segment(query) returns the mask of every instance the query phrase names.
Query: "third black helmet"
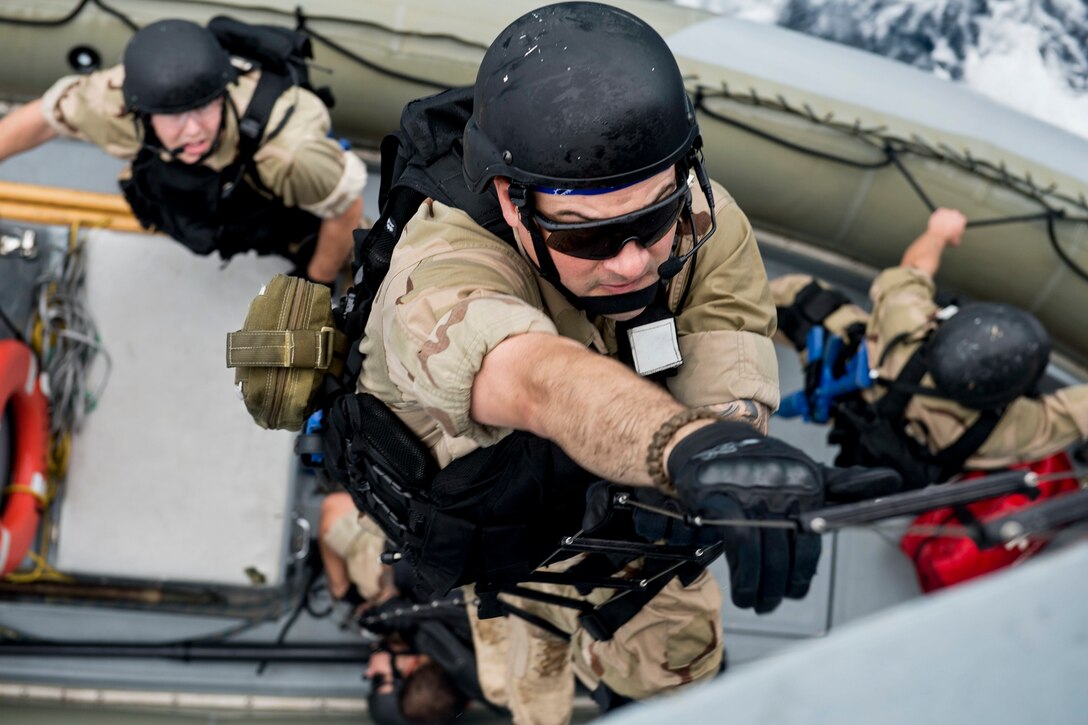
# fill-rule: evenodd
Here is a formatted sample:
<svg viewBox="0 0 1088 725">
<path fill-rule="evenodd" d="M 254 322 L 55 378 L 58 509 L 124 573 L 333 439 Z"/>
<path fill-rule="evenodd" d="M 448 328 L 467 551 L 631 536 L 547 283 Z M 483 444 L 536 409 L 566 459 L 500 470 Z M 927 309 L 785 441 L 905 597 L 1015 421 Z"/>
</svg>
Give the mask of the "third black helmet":
<svg viewBox="0 0 1088 725">
<path fill-rule="evenodd" d="M 237 78 L 229 54 L 222 48 L 209 30 L 190 21 L 171 19 L 155 22 L 141 29 L 131 38 L 123 54 L 124 75 L 123 94 L 127 107 L 142 114 L 174 114 L 204 106 L 224 93 L 228 84 Z"/>
<path fill-rule="evenodd" d="M 476 78 L 473 114 L 464 132 L 464 170 L 467 183 L 478 193 L 497 175 L 526 185 L 571 188 L 595 188 L 627 185 L 659 173 L 685 158 L 699 136 L 694 110 L 673 54 L 663 38 L 641 19 L 614 7 L 588 2 L 570 2 L 547 6 L 523 15 L 502 31 L 486 52 Z"/>
<path fill-rule="evenodd" d="M 965 306 L 938 328 L 929 341 L 927 351 L 927 366 L 937 388 L 946 396 L 970 408 L 984 410 L 1003 406 L 1020 396 L 1033 392 L 1048 363 L 1050 350 L 1049 338 L 1046 331 L 1035 317 L 1013 306 L 995 303 L 975 303 Z"/>
</svg>

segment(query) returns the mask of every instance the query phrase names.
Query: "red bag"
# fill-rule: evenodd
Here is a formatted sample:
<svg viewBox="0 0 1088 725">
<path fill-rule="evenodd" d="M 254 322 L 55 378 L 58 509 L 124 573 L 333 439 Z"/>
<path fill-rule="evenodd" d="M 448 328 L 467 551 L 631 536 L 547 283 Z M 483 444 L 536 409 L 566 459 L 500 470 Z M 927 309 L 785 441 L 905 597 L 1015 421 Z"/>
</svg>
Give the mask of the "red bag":
<svg viewBox="0 0 1088 725">
<path fill-rule="evenodd" d="M 909 532 L 900 539 L 900 548 L 913 560 L 922 590 L 928 593 L 1011 565 L 1035 554 L 1044 548 L 1046 542 L 1034 536 L 1013 544 L 980 550 L 972 540 L 959 534 L 943 536 L 938 533 L 915 534 Z M 1080 488 L 1077 480 L 1071 477 L 1043 482 L 1039 486 L 1040 493 L 1034 500 L 1023 494 L 1009 494 L 965 506 L 980 523 L 992 520 L 1058 495 Z M 1064 451 L 1037 461 L 1013 465 L 1008 469 L 1021 470 L 1029 469 L 1040 475 L 1072 470 L 1072 463 Z M 940 508 L 922 514 L 912 522 L 912 527 L 923 527 L 929 531 L 946 524 L 956 527 L 963 525 L 953 508 Z M 992 474 L 994 471 L 970 471 L 960 480 L 968 480 Z"/>
</svg>

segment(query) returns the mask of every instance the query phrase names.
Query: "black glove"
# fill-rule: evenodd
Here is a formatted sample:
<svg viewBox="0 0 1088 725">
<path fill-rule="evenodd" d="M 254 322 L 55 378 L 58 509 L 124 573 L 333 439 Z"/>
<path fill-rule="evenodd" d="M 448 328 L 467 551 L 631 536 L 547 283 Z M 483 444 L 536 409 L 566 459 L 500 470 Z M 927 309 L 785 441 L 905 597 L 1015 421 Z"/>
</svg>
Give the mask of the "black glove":
<svg viewBox="0 0 1088 725">
<path fill-rule="evenodd" d="M 668 459 L 668 470 L 680 498 L 688 510 L 706 519 L 783 519 L 824 505 L 826 484 L 833 481 L 836 495 L 863 496 L 862 489 L 883 493 L 896 488 L 899 474 L 883 469 L 832 469 L 817 463 L 800 450 L 738 422 L 721 421 L 693 432 L 677 444 Z M 720 526 L 719 531 L 730 570 L 731 594 L 734 604 L 742 608 L 753 607 L 758 614 L 773 611 L 785 597 L 802 599 L 807 593 L 821 553 L 821 537 L 787 528 Z"/>
</svg>

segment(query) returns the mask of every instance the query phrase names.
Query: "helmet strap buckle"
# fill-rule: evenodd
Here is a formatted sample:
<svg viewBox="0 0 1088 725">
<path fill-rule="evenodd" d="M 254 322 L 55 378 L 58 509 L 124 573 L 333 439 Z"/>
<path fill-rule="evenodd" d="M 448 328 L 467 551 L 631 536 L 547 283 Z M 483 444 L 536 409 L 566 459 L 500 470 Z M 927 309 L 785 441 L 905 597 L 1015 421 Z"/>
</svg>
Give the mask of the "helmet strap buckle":
<svg viewBox="0 0 1088 725">
<path fill-rule="evenodd" d="M 509 197 L 514 206 L 520 210 L 526 209 L 529 202 L 528 191 L 528 187 L 522 184 L 512 182 L 509 187 L 508 192 Z"/>
</svg>

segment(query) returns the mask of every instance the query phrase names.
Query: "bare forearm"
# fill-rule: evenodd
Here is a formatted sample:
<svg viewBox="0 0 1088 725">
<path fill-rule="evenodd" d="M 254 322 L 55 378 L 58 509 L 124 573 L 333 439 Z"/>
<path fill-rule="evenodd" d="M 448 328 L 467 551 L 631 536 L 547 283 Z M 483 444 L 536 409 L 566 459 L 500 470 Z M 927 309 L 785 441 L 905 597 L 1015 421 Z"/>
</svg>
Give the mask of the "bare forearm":
<svg viewBox="0 0 1088 725">
<path fill-rule="evenodd" d="M 930 215 L 926 229 L 904 252 L 900 266 L 915 268 L 934 278 L 939 269 L 942 255 L 947 245 L 959 245 L 967 224 L 966 217 L 958 210 L 947 208 L 938 208 Z"/>
<path fill-rule="evenodd" d="M 312 280 L 323 282 L 333 282 L 351 255 L 353 244 L 353 232 L 358 226 L 362 210 L 362 198 L 355 201 L 345 212 L 338 216 L 326 219 L 321 224 L 314 254 L 308 266 L 307 275 Z"/>
<path fill-rule="evenodd" d="M 646 467 L 646 454 L 654 433 L 673 415 L 685 408 L 665 390 L 639 377 L 618 362 L 589 351 L 575 342 L 552 335 L 528 334 L 509 339 L 489 353 L 473 387 L 473 418 L 481 423 L 530 431 L 557 443 L 582 466 L 608 480 L 636 485 L 651 484 Z"/>
<path fill-rule="evenodd" d="M 38 99 L 17 108 L 0 120 L 0 161 L 34 148 L 58 136 L 57 132 L 46 122 L 41 110 L 41 101 Z"/>
<path fill-rule="evenodd" d="M 901 262 L 901 266 L 915 268 L 925 273 L 933 278 L 939 269 L 941 257 L 945 246 L 945 240 L 940 236 L 927 232 L 919 236 L 904 252 Z"/>
</svg>

